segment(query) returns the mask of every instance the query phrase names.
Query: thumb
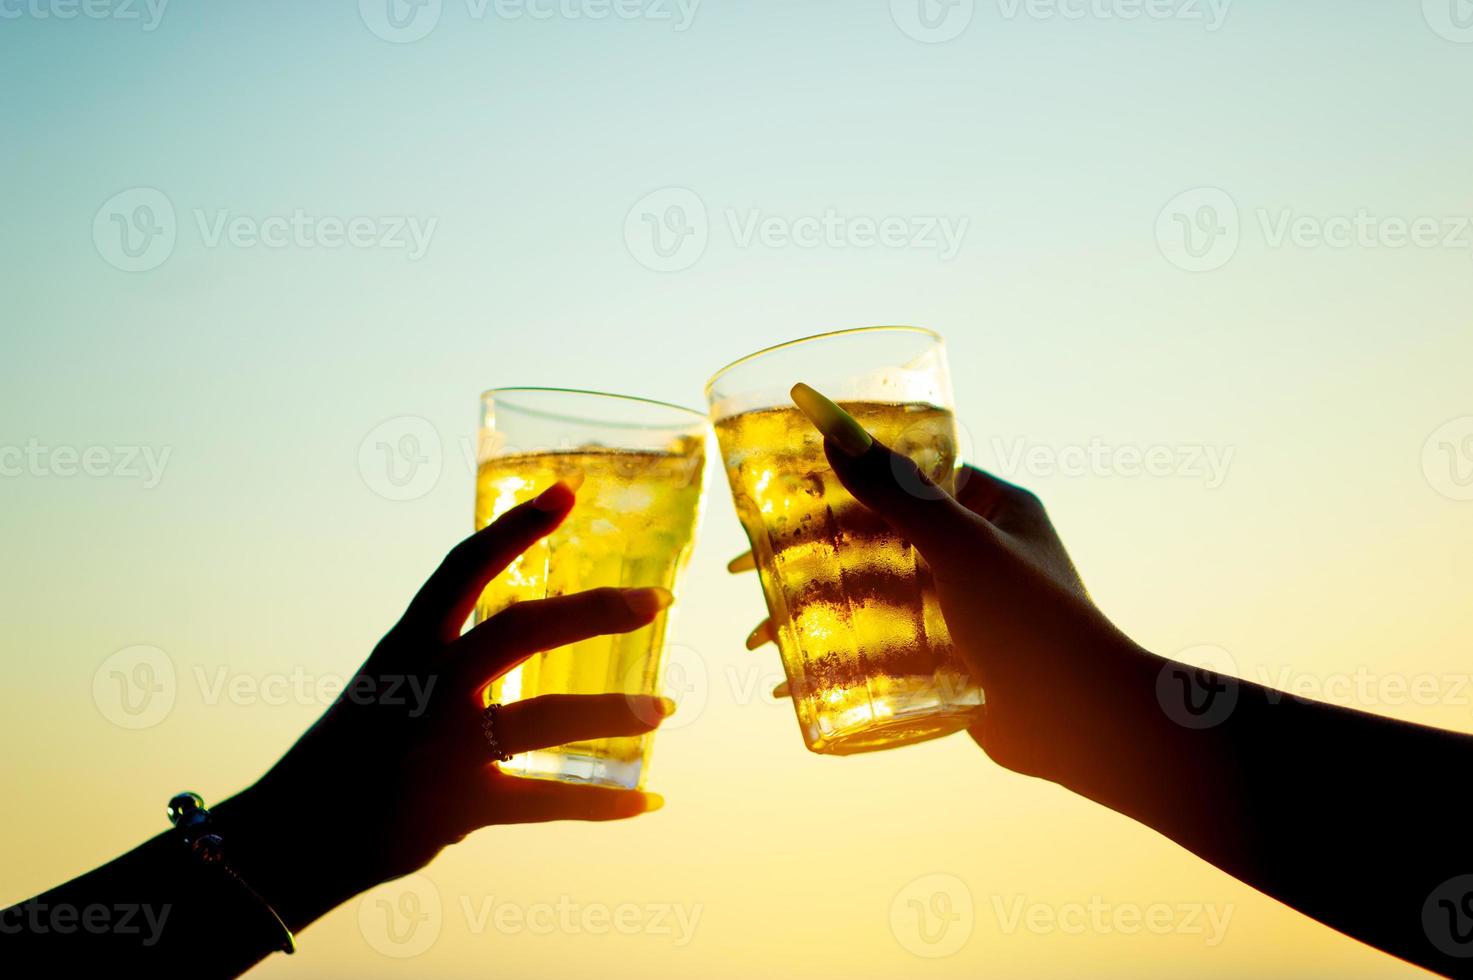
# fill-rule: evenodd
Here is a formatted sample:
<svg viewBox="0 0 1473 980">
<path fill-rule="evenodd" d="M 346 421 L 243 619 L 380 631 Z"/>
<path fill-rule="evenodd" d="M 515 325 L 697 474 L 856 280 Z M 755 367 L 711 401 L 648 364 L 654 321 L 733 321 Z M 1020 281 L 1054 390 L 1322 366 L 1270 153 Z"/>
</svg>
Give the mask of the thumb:
<svg viewBox="0 0 1473 980">
<path fill-rule="evenodd" d="M 980 548 L 994 543 L 996 534 L 988 523 L 955 500 L 947 491 L 933 482 L 909 457 L 896 452 L 873 438 L 849 413 L 808 385 L 799 383 L 791 391 L 793 401 L 825 436 L 825 451 L 834 472 L 851 495 L 885 519 L 899 533 L 915 545 L 935 571 L 964 561 L 975 562 Z"/>
</svg>

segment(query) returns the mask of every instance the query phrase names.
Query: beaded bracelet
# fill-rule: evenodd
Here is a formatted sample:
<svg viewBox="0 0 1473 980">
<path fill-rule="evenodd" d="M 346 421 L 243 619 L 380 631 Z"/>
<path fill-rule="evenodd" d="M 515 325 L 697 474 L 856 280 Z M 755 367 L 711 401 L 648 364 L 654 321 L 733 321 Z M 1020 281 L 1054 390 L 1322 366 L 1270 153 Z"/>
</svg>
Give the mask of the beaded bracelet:
<svg viewBox="0 0 1473 980">
<path fill-rule="evenodd" d="M 168 803 L 168 815 L 178 837 L 194 862 L 204 870 L 229 881 L 266 914 L 262 919 L 275 944 L 271 950 L 291 954 L 295 952 L 295 943 L 293 934 L 272 906 L 240 877 L 225 861 L 223 839 L 212 830 L 210 813 L 204 806 L 202 797 L 192 792 L 184 792 L 173 797 Z"/>
</svg>

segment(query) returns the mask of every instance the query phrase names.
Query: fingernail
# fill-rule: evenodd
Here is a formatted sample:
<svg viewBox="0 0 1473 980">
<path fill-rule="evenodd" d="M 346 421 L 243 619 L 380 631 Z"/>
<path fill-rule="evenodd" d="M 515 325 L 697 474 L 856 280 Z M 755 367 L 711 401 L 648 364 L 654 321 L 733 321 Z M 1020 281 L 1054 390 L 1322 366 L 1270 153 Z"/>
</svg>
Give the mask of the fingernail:
<svg viewBox="0 0 1473 980">
<path fill-rule="evenodd" d="M 751 631 L 745 641 L 745 648 L 750 651 L 757 649 L 772 638 L 770 633 L 771 621 L 768 619 L 763 621 Z"/>
<path fill-rule="evenodd" d="M 674 600 L 673 594 L 668 590 L 660 587 L 650 587 L 624 590 L 623 597 L 630 610 L 640 617 L 652 617 L 672 604 Z"/>
<path fill-rule="evenodd" d="M 657 711 L 662 718 L 670 717 L 675 713 L 677 706 L 675 701 L 668 697 L 658 697 L 655 702 Z"/>
<path fill-rule="evenodd" d="M 560 480 L 575 494 L 583 485 L 587 475 L 581 470 L 575 470 Z"/>
<path fill-rule="evenodd" d="M 661 809 L 664 805 L 664 799 L 661 795 L 653 793 L 644 793 L 644 812 L 653 812 Z"/>
<path fill-rule="evenodd" d="M 794 402 L 813 424 L 845 454 L 852 457 L 857 457 L 865 453 L 873 443 L 873 438 L 851 415 L 825 396 L 804 383 L 797 383 L 789 392 Z"/>
<path fill-rule="evenodd" d="M 572 503 L 575 498 L 577 485 L 581 485 L 582 479 L 581 474 L 577 474 L 577 483 L 573 484 L 572 479 L 566 479 L 556 482 L 535 497 L 531 504 L 533 508 L 546 513 L 556 513 L 567 509 Z"/>
<path fill-rule="evenodd" d="M 749 551 L 730 561 L 727 566 L 727 570 L 733 574 L 756 569 L 756 564 L 754 554 Z"/>
</svg>

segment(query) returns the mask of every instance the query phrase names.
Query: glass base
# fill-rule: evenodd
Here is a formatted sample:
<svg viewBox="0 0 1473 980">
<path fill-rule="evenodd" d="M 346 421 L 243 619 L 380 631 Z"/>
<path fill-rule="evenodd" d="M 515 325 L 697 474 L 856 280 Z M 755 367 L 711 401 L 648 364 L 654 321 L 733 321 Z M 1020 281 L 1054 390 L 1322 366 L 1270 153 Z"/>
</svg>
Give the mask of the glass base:
<svg viewBox="0 0 1473 980">
<path fill-rule="evenodd" d="M 543 750 L 515 756 L 509 761 L 498 765 L 502 771 L 520 777 L 628 789 L 640 789 L 643 775 L 643 759 L 621 760 L 581 753 Z"/>
<path fill-rule="evenodd" d="M 985 699 L 980 688 L 956 678 L 941 685 L 930 677 L 909 679 L 887 678 L 885 693 L 877 696 L 865 688 L 857 689 L 857 697 L 830 692 L 828 696 L 797 703 L 800 725 L 808 750 L 821 754 L 844 755 L 883 750 L 935 739 L 968 728 L 977 721 Z"/>
<path fill-rule="evenodd" d="M 851 734 L 838 734 L 827 737 L 820 736 L 808 745 L 811 751 L 822 754 L 844 755 L 875 751 L 914 744 L 945 736 L 969 727 L 975 719 L 975 710 L 960 710 L 954 714 L 936 715 L 910 721 L 899 719 L 886 723 L 873 724 Z"/>
</svg>

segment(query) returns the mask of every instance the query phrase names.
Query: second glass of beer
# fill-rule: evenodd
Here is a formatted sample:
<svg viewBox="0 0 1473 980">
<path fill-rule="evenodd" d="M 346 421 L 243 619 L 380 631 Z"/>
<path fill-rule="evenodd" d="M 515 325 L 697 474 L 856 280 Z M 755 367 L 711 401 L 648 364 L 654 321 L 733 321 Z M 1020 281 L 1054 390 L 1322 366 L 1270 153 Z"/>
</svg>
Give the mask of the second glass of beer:
<svg viewBox="0 0 1473 980">
<path fill-rule="evenodd" d="M 847 754 L 883 749 L 942 736 L 970 724 L 983 695 L 960 663 L 943 620 L 928 568 L 912 546 L 843 489 L 825 458 L 822 436 L 790 400 L 790 387 L 802 380 L 835 400 L 881 441 L 914 460 L 934 482 L 951 490 L 957 463 L 957 436 L 943 342 L 937 334 L 916 327 L 875 327 L 821 335 L 758 352 L 723 369 L 706 386 L 711 413 L 739 517 L 751 545 L 804 740 L 814 753 Z"/>
<path fill-rule="evenodd" d="M 487 587 L 476 607 L 477 623 L 513 603 L 602 587 L 663 587 L 671 590 L 690 553 L 699 516 L 707 423 L 698 413 L 662 403 L 601 393 L 551 389 L 503 388 L 482 395 L 475 520 L 477 530 L 560 479 L 583 477 L 575 508 L 558 530 L 523 553 Z M 650 625 L 630 633 L 597 637 L 535 655 L 497 681 L 488 692 L 490 701 L 506 703 L 544 694 L 661 694 L 663 645 L 668 609 Z M 644 785 L 653 739 L 651 734 L 575 743 L 516 756 L 501 767 L 512 774 L 634 789 Z"/>
</svg>

